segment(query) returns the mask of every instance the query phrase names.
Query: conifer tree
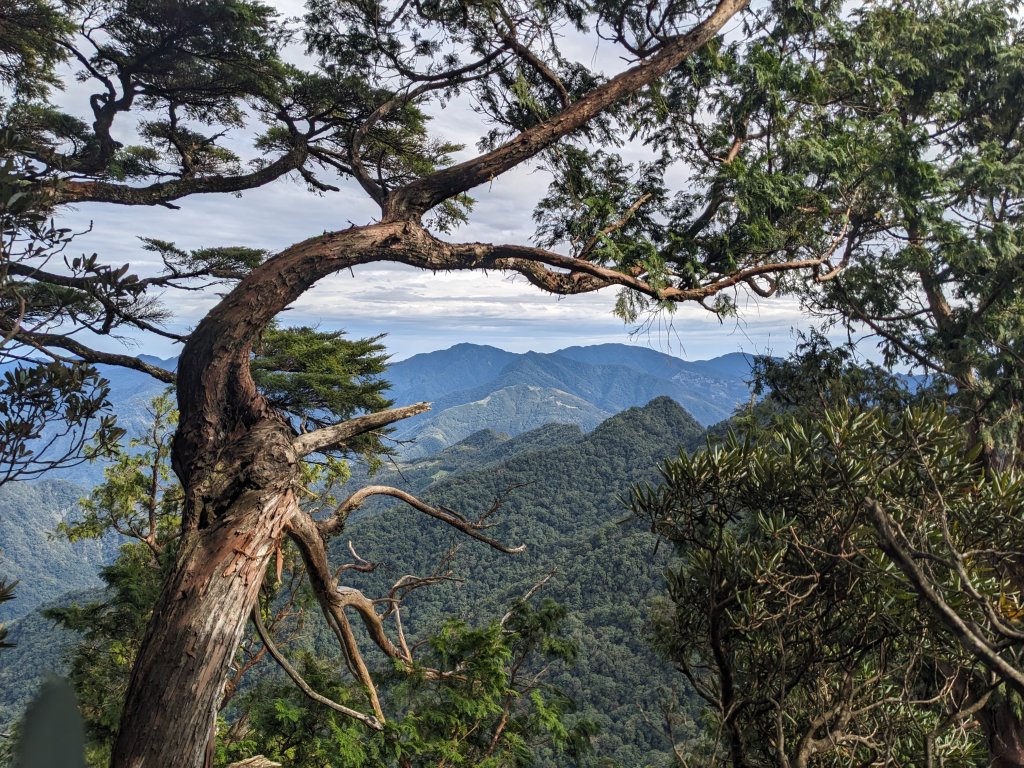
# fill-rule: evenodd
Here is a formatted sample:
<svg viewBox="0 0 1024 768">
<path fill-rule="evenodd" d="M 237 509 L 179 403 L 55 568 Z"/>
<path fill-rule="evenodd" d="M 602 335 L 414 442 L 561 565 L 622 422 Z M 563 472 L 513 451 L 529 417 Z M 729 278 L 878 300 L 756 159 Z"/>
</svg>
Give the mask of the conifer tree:
<svg viewBox="0 0 1024 768">
<path fill-rule="evenodd" d="M 310 0 L 300 34 L 282 24 L 267 6 L 248 0 L 52 4 L 19 0 L 13 6 L 41 24 L 4 51 L 4 121 L 23 142 L 7 153 L 23 164 L 29 186 L 54 210 L 65 204 L 168 205 L 189 195 L 240 192 L 292 173 L 318 192 L 330 193 L 341 177 L 380 207 L 377 221 L 314 235 L 275 254 L 229 247 L 186 250 L 151 241 L 163 268 L 146 276 L 97 256 L 70 258 L 65 266 L 28 253 L 4 264 L 2 338 L 57 362 L 124 365 L 176 385 L 180 420 L 173 443 L 173 467 L 184 489 L 179 551 L 133 671 L 113 762 L 117 766 L 203 766 L 211 759 L 216 707 L 267 567 L 287 536 L 300 551 L 322 611 L 351 652 L 349 613 L 362 619 L 373 642 L 401 666 L 413 663 L 362 593 L 338 588 L 325 543 L 367 497 L 385 492 L 493 547 L 514 549 L 484 534 L 480 524 L 391 488 L 355 491 L 330 519 L 314 519 L 301 510 L 303 458 L 350 448 L 356 439 L 427 406 L 406 404 L 319 427 L 283 412 L 259 390 L 252 368 L 253 354 L 280 313 L 329 274 L 380 259 L 436 272 L 469 269 L 517 273 L 542 290 L 567 295 L 618 287 L 620 316 L 635 318 L 691 300 L 722 314 L 735 311 L 737 290 L 765 297 L 796 287 L 799 275 L 824 285 L 844 274 L 894 274 L 879 295 L 916 296 L 908 274 L 945 279 L 945 303 L 1003 310 L 1002 360 L 1015 354 L 1012 292 L 1018 191 L 1012 182 L 1019 125 L 1011 95 L 1019 67 L 1018 23 L 1008 3 L 992 0 L 947 4 L 883 2 L 851 14 L 836 0 L 694 0 L 685 2 L 399 3 Z M 536 206 L 537 233 L 533 243 L 475 243 L 439 236 L 470 216 L 471 191 L 528 162 L 550 174 L 549 190 Z M 226 295 L 188 334 L 169 331 L 156 292 L 216 286 Z M 457 98 L 469 99 L 482 123 L 479 153 L 465 152 L 431 128 L 427 110 Z M 183 344 L 175 374 L 92 341 L 131 330 Z M 62 61 L 76 73 L 89 101 L 71 115 L 47 96 Z M 561 31 L 612 47 L 626 62 L 605 73 L 590 56 L 574 59 Z M 913 322 L 918 309 L 881 303 L 856 322 Z M 310 52 L 305 70 L 282 59 L 277 51 L 298 34 Z M 966 353 L 949 361 L 950 374 L 967 381 L 978 359 Z M 245 137 L 262 158 L 247 166 L 228 135 Z M 819 301 L 825 312 L 860 285 L 853 279 Z M 24 324 L 17 296 L 32 297 L 24 313 L 44 312 L 45 323 Z M 357 714 L 372 731 L 383 714 L 371 703 Z M 647 147 L 644 161 L 631 160 L 621 145 L 629 139 Z M 951 323 L 942 333 L 970 340 L 973 326 Z M 960 273 L 976 242 L 987 243 L 977 264 Z M 946 322 L 937 293 L 929 317 Z M 892 242 L 913 242 L 894 263 Z M 964 217 L 983 222 L 978 232 L 956 223 Z M 967 285 L 991 286 L 975 297 Z"/>
</svg>

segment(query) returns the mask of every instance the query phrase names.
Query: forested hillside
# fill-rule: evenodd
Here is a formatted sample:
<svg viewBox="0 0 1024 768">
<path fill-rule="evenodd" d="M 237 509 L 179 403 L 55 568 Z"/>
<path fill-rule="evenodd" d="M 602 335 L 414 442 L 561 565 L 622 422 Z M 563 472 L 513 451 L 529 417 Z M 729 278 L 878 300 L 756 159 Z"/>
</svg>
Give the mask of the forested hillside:
<svg viewBox="0 0 1024 768">
<path fill-rule="evenodd" d="M 670 667 L 658 659 L 647 643 L 649 600 L 663 588 L 661 570 L 667 562 L 667 549 L 658 550 L 652 535 L 628 521 L 621 499 L 633 482 L 653 478 L 655 463 L 699 442 L 704 430 L 670 399 L 663 398 L 608 419 L 587 436 L 571 426 L 550 425 L 512 438 L 492 431 L 479 433 L 435 455 L 402 466 L 403 485 L 440 504 L 473 516 L 487 510 L 497 496 L 504 496 L 492 533 L 506 543 L 527 545 L 526 552 L 514 556 L 498 553 L 410 509 L 377 507 L 351 522 L 337 544 L 343 550 L 350 539 L 361 557 L 383 563 L 379 569 L 352 582 L 369 594 L 384 594 L 392 582 L 406 573 L 429 575 L 452 545 L 459 545 L 451 575 L 459 580 L 419 590 L 408 599 L 407 627 L 413 640 L 427 637 L 454 615 L 476 626 L 499 617 L 510 603 L 547 575 L 553 574 L 540 595 L 553 598 L 568 608 L 568 631 L 581 647 L 577 662 L 550 681 L 576 701 L 579 715 L 593 719 L 601 729 L 593 741 L 595 759 L 608 758 L 624 768 L 649 764 L 663 756 L 668 744 L 657 717 L 660 694 L 679 683 Z M 19 644 L 15 665 L 5 668 L 0 679 L 6 692 L 2 712 L 12 717 L 45 672 L 57 669 L 58 650 L 72 646 L 72 637 L 35 613 L 12 626 L 12 635 Z M 398 480 L 398 469 L 385 469 L 375 482 Z M 75 599 L 87 601 L 95 596 L 82 595 Z"/>
<path fill-rule="evenodd" d="M 588 431 L 613 414 L 661 395 L 670 396 L 705 424 L 728 416 L 733 406 L 749 397 L 750 356 L 735 354 L 708 361 L 690 362 L 643 347 L 614 344 L 568 348 L 552 354 L 517 354 L 482 345 L 460 344 L 445 350 L 421 354 L 388 366 L 389 396 L 401 405 L 422 400 L 434 400 L 432 411 L 399 426 L 394 435 L 397 457 L 384 466 L 384 480 L 415 490 L 404 478 L 407 472 L 416 477 L 438 460 L 446 465 L 434 474 L 464 469 L 465 452 L 449 455 L 439 452 L 481 430 L 493 430 L 513 437 L 546 424 L 566 424 Z M 103 477 L 104 462 L 83 462 L 50 475 L 75 483 L 16 484 L 0 490 L 0 565 L 10 579 L 39 570 L 41 575 L 20 585 L 15 601 L 0 604 L 0 620 L 14 618 L 68 591 L 97 584 L 96 572 L 116 554 L 116 536 L 98 548 L 95 544 L 70 545 L 50 535 L 54 528 Z M 99 370 L 110 381 L 110 397 L 127 438 L 137 437 L 150 428 L 150 401 L 167 387 L 139 372 L 101 365 Z M 172 370 L 177 360 L 140 356 L 145 363 Z M 365 468 L 353 462 L 353 480 L 368 480 Z M 509 444 L 508 451 L 518 450 L 518 443 Z"/>
<path fill-rule="evenodd" d="M 0 5 L 0 485 L 4 485 L 0 603 L 8 612 L 76 587 L 126 538 L 100 575 L 104 588 L 0 627 L 6 713 L 15 713 L 52 657 L 75 638 L 54 634 L 41 615 L 80 635 L 68 661 L 60 715 L 43 700 L 0 746 L 20 768 L 240 768 L 261 758 L 296 768 L 473 768 L 722 766 L 726 768 L 1024 768 L 1024 18 L 1019 0 L 560 0 L 556 2 L 433 0 L 4 0 Z M 574 346 L 582 341 L 623 339 L 609 313 L 658 344 L 719 345 L 724 357 L 695 363 L 624 345 Z M 388 365 L 385 335 L 407 333 L 402 350 L 476 340 L 561 352 L 516 354 L 470 344 Z M 737 335 L 759 350 L 780 341 L 791 357 L 757 359 L 750 393 Z M 702 430 L 731 417 L 734 430 L 692 454 Z M 76 490 L 55 480 L 93 485 L 80 520 L 69 522 Z M 95 540 L 78 550 L 45 537 L 55 523 L 68 540 Z M 136 353 L 174 350 L 175 362 Z"/>
<path fill-rule="evenodd" d="M 0 604 L 0 622 L 27 614 L 43 603 L 51 601 L 69 592 L 100 584 L 97 575 L 100 568 L 111 561 L 117 552 L 117 542 L 111 539 L 70 543 L 56 532 L 58 524 L 77 516 L 79 499 L 88 493 L 83 487 L 61 480 L 43 480 L 38 482 L 8 483 L 0 488 L 0 574 L 19 581 L 14 600 Z"/>
<path fill-rule="evenodd" d="M 624 766 L 645 766 L 669 747 L 657 719 L 659 691 L 679 683 L 668 665 L 658 660 L 647 643 L 648 600 L 663 587 L 661 571 L 669 553 L 656 551 L 656 539 L 633 523 L 623 521 L 628 516 L 620 500 L 634 481 L 653 480 L 657 462 L 699 442 L 704 430 L 673 401 L 663 397 L 642 408 L 630 409 L 606 421 L 587 436 L 444 479 L 430 486 L 425 496 L 472 516 L 486 511 L 494 499 L 510 488 L 491 532 L 507 543 L 528 545 L 525 554 L 503 556 L 473 542 L 462 542 L 453 571 L 463 583 L 438 585 L 415 593 L 409 600 L 409 623 L 415 634 L 427 632 L 453 613 L 469 620 L 495 614 L 551 571 L 555 574 L 543 592 L 569 607 L 572 630 L 582 646 L 577 666 L 553 681 L 576 699 L 582 713 L 594 718 L 603 728 L 596 740 L 597 752 Z M 392 580 L 405 573 L 428 574 L 434 569 L 438 557 L 462 539 L 448 529 L 409 510 L 396 508 L 350 525 L 344 538 L 353 540 L 361 556 L 388 565 L 360 582 L 370 594 L 385 590 Z M 572 438 L 564 428 L 552 427 L 533 432 L 535 440 L 550 432 Z"/>
</svg>

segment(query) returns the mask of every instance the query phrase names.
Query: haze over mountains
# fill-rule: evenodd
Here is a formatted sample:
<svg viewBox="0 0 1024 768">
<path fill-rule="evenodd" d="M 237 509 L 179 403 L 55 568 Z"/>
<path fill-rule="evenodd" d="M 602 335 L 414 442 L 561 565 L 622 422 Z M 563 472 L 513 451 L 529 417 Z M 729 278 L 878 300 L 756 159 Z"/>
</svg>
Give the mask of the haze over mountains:
<svg viewBox="0 0 1024 768">
<path fill-rule="evenodd" d="M 673 398 L 704 427 L 725 419 L 750 396 L 748 386 L 752 357 L 736 352 L 712 360 L 689 362 L 647 348 L 618 344 L 571 347 L 552 353 L 512 353 L 488 346 L 460 344 L 446 350 L 418 355 L 390 366 L 387 375 L 393 386 L 389 394 L 398 404 L 427 400 L 434 404 L 431 412 L 397 425 L 395 438 L 414 441 L 399 450 L 404 457 L 424 456 L 451 445 L 481 429 L 490 428 L 514 435 L 550 423 L 576 424 L 587 432 L 614 414 L 662 396 Z"/>
<path fill-rule="evenodd" d="M 428 456 L 482 429 L 493 429 L 513 436 L 550 423 L 573 424 L 588 432 L 614 414 L 665 395 L 676 401 L 701 425 L 708 426 L 730 417 L 736 406 L 748 400 L 752 356 L 734 352 L 711 360 L 687 361 L 644 347 L 619 344 L 568 347 L 553 353 L 513 353 L 489 346 L 464 343 L 442 350 L 417 355 L 390 365 L 385 376 L 392 385 L 387 395 L 399 405 L 422 401 L 432 402 L 432 411 L 396 425 L 394 436 L 399 456 L 409 459 Z M 143 374 L 127 369 L 99 366 L 111 385 L 111 398 L 120 422 L 130 435 L 140 433 L 149 422 L 148 403 L 167 387 Z M 102 480 L 102 469 L 94 465 L 83 465 L 60 472 L 59 477 L 91 487 Z M 141 355 L 147 362 L 173 370 L 177 361 Z"/>
</svg>

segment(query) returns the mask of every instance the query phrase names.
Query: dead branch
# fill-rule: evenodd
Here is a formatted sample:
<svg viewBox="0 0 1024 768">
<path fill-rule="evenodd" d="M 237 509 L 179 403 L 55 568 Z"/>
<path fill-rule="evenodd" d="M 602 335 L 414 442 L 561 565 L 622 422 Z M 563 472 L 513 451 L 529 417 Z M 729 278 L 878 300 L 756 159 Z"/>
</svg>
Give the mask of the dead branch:
<svg viewBox="0 0 1024 768">
<path fill-rule="evenodd" d="M 550 581 L 557 572 L 554 568 L 526 591 L 519 600 L 520 603 L 526 603 Z M 500 621 L 500 625 L 504 627 L 510 619 L 514 613 L 511 609 L 503 615 Z"/>
<path fill-rule="evenodd" d="M 338 578 L 341 573 L 347 570 L 353 570 L 365 573 L 373 572 L 379 567 L 380 563 L 368 561 L 358 555 L 351 540 L 348 540 L 348 548 L 356 562 L 342 564 L 335 572 L 335 578 Z"/>
<path fill-rule="evenodd" d="M 315 701 L 363 723 L 373 729 L 379 731 L 383 730 L 383 725 L 377 718 L 357 711 L 336 702 L 314 691 L 295 668 L 291 666 L 274 644 L 264 626 L 257 607 L 252 613 L 252 621 L 262 641 L 268 652 L 306 696 Z"/>
<path fill-rule="evenodd" d="M 470 520 L 448 508 L 431 506 L 409 493 L 393 487 L 380 485 L 363 487 L 339 505 L 333 517 L 316 524 L 321 536 L 327 538 L 342 530 L 347 517 L 372 496 L 391 496 L 432 517 L 453 526 L 467 535 L 490 546 L 499 551 L 509 554 L 516 554 L 526 551 L 526 545 L 510 547 L 480 532 L 485 527 L 482 522 Z"/>
<path fill-rule="evenodd" d="M 298 436 L 294 441 L 293 446 L 299 457 L 327 449 L 341 447 L 353 438 L 403 419 L 417 415 L 430 409 L 430 403 L 421 402 L 411 405 L 359 416 L 333 426 L 315 430 Z"/>
</svg>

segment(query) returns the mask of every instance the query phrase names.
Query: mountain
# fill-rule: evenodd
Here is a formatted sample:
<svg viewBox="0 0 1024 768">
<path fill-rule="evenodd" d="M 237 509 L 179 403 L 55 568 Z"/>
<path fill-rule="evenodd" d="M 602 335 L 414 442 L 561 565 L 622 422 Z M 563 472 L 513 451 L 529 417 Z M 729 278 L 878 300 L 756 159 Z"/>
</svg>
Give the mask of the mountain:
<svg viewBox="0 0 1024 768">
<path fill-rule="evenodd" d="M 754 359 L 752 355 L 736 352 L 707 360 L 687 361 L 647 348 L 621 344 L 602 344 L 583 347 L 571 347 L 559 350 L 554 354 L 584 363 L 604 365 L 611 364 L 623 366 L 659 379 L 667 379 L 679 385 L 686 393 L 680 397 L 666 392 L 686 408 L 698 421 L 707 426 L 730 417 L 736 405 L 745 402 L 749 397 L 749 387 Z"/>
<path fill-rule="evenodd" d="M 592 364 L 610 364 L 626 366 L 659 378 L 682 380 L 686 374 L 712 376 L 743 381 L 749 378 L 754 359 L 750 354 L 736 352 L 727 354 L 708 360 L 688 361 L 645 347 L 613 343 L 585 346 L 574 346 L 558 350 L 555 354 L 575 360 Z"/>
<path fill-rule="evenodd" d="M 569 607 L 569 630 L 582 648 L 576 667 L 558 672 L 550 681 L 573 697 L 583 713 L 602 725 L 595 743 L 599 755 L 622 767 L 663 763 L 668 747 L 658 726 L 648 714 L 659 711 L 659 698 L 680 684 L 676 673 L 650 650 L 645 639 L 650 600 L 665 589 L 661 575 L 669 555 L 648 532 L 629 522 L 621 500 L 634 482 L 657 481 L 656 463 L 699 441 L 704 429 L 670 398 L 658 398 L 646 406 L 620 412 L 583 437 L 564 427 L 545 427 L 530 433 L 530 440 L 539 445 L 546 430 L 555 431 L 547 445 L 462 472 L 443 475 L 422 491 L 423 497 L 472 517 L 487 511 L 498 497 L 503 500 L 489 534 L 510 545 L 527 544 L 527 552 L 511 556 L 497 553 L 408 508 L 391 507 L 349 522 L 345 534 L 362 557 L 384 564 L 372 574 L 353 574 L 353 585 L 370 594 L 385 594 L 393 581 L 404 574 L 428 575 L 452 545 L 460 546 L 451 576 L 460 580 L 417 591 L 409 598 L 403 622 L 412 636 L 424 636 L 454 614 L 472 623 L 496 617 L 547 573 L 555 573 L 542 593 Z M 492 435 L 480 435 L 489 450 L 504 442 Z M 345 556 L 339 540 L 335 557 Z"/>
<path fill-rule="evenodd" d="M 514 436 L 483 429 L 438 453 L 383 472 L 376 480 L 387 484 L 401 471 L 402 486 L 472 517 L 490 509 L 497 497 L 503 499 L 488 533 L 507 543 L 528 545 L 524 554 L 503 555 L 408 507 L 382 506 L 350 520 L 343 535 L 334 542 L 333 561 L 347 562 L 349 540 L 361 556 L 381 564 L 373 573 L 348 572 L 350 585 L 380 596 L 403 574 L 429 575 L 452 545 L 459 546 L 451 576 L 457 580 L 414 591 L 405 604 L 402 618 L 411 644 L 436 631 L 445 619 L 456 617 L 476 626 L 496 619 L 542 577 L 554 574 L 538 597 L 551 597 L 568 607 L 567 632 L 581 647 L 575 667 L 554 669 L 549 682 L 575 699 L 580 714 L 596 721 L 601 729 L 593 741 L 596 756 L 586 764 L 627 767 L 666 764 L 669 747 L 656 718 L 662 698 L 673 695 L 680 682 L 673 669 L 650 650 L 645 639 L 651 600 L 664 590 L 662 575 L 669 554 L 645 529 L 627 520 L 622 501 L 633 483 L 657 480 L 656 463 L 699 440 L 704 429 L 670 398 L 658 398 L 644 407 L 632 408 L 607 419 L 586 435 L 574 426 L 549 425 Z M 74 639 L 34 613 L 11 625 L 18 647 L 2 660 L 16 660 L 17 666 L 0 666 L 0 720 L 12 717 L 44 672 L 61 670 L 53 649 L 67 647 Z M 546 754 L 540 764 L 568 767 L 566 760 Z"/>
<path fill-rule="evenodd" d="M 708 425 L 730 418 L 736 406 L 748 400 L 751 356 L 736 353 L 705 361 L 688 362 L 647 348 L 616 344 L 566 348 L 554 353 L 513 354 L 490 347 L 461 344 L 447 350 L 424 354 L 390 365 L 387 376 L 393 385 L 389 394 L 400 404 L 425 399 L 432 400 L 433 411 L 398 424 L 395 438 L 413 443 L 401 449 L 404 456 L 419 456 L 469 433 L 464 429 L 451 429 L 453 414 L 457 423 L 466 420 L 464 413 L 448 414 L 451 409 L 486 401 L 494 392 L 524 385 L 555 390 L 580 398 L 606 415 L 649 402 L 653 397 L 668 396 L 681 405 L 701 424 Z M 528 391 L 520 388 L 506 392 L 487 414 L 497 420 L 493 425 L 470 419 L 471 425 L 486 427 L 513 422 L 533 404 L 519 401 L 520 397 L 532 398 Z M 584 409 L 563 412 L 563 419 L 587 429 L 588 411 Z M 532 420 L 519 428 L 534 426 L 541 421 Z M 420 441 L 429 441 L 429 447 L 416 447 Z"/>
<path fill-rule="evenodd" d="M 98 570 L 116 556 L 118 543 L 115 538 L 71 543 L 54 533 L 57 525 L 76 514 L 79 499 L 89 492 L 83 488 L 63 480 L 46 480 L 31 482 L 13 482 L 0 486 L 0 577 L 19 580 L 14 600 L 0 604 L 0 622 L 26 615 L 37 607 L 70 591 L 99 585 Z"/>
<path fill-rule="evenodd" d="M 414 442 L 401 452 L 404 459 L 428 455 L 455 443 L 483 429 L 494 429 L 514 435 L 548 424 L 572 424 L 589 431 L 611 414 L 587 401 L 560 389 L 523 384 L 513 384 L 489 392 L 478 400 L 451 406 L 440 411 L 414 431 Z"/>
<path fill-rule="evenodd" d="M 519 355 L 490 346 L 462 343 L 444 350 L 418 354 L 404 360 L 390 364 L 386 376 L 391 383 L 389 395 L 399 404 L 423 401 L 438 401 L 452 391 L 469 389 L 496 379 L 508 364 L 514 361 Z"/>
<path fill-rule="evenodd" d="M 513 353 L 485 345 L 459 344 L 444 350 L 420 354 L 390 365 L 385 375 L 390 383 L 388 394 L 398 405 L 426 400 L 433 403 L 432 411 L 396 425 L 395 438 L 403 442 L 398 451 L 408 458 L 421 457 L 454 443 L 480 429 L 492 428 L 515 435 L 549 422 L 575 424 L 588 431 L 606 417 L 661 396 L 671 397 L 706 427 L 730 417 L 736 405 L 747 401 L 751 356 L 735 353 L 704 361 L 687 361 L 643 347 L 620 344 L 569 347 L 554 353 Z M 149 425 L 149 402 L 168 387 L 137 371 L 109 366 L 97 366 L 110 383 L 110 397 L 120 424 L 132 436 L 139 434 Z M 82 464 L 49 474 L 90 488 L 102 480 L 102 464 Z M 140 355 L 141 360 L 174 371 L 178 359 Z"/>
</svg>

